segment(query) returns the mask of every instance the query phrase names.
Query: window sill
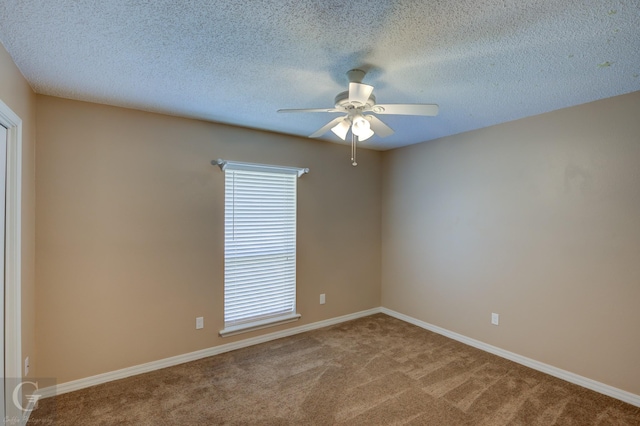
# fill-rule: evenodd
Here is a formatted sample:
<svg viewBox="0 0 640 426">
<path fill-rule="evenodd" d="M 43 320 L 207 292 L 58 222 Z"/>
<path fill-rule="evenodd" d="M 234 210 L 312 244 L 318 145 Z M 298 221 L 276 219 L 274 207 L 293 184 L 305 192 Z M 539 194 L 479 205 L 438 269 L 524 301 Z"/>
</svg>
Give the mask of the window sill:
<svg viewBox="0 0 640 426">
<path fill-rule="evenodd" d="M 227 327 L 219 331 L 219 335 L 222 337 L 226 337 L 274 326 L 296 321 L 301 318 L 301 315 L 296 313 L 284 316 L 272 318 L 239 325 Z"/>
</svg>

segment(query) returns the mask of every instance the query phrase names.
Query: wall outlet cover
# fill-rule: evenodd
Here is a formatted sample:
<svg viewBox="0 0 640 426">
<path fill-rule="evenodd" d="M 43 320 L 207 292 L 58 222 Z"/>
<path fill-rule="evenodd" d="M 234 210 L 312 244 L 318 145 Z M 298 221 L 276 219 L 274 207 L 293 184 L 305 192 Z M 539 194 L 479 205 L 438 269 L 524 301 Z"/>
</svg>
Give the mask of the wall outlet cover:
<svg viewBox="0 0 640 426">
<path fill-rule="evenodd" d="M 492 313 L 491 316 L 491 323 L 494 325 L 499 325 L 499 314 L 495 313 Z"/>
</svg>

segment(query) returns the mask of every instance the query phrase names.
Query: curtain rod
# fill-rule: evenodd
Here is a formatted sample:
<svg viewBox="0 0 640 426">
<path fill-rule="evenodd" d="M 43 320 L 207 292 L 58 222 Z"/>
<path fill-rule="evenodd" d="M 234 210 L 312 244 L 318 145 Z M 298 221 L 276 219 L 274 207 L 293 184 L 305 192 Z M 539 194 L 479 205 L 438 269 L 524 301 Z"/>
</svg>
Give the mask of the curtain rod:
<svg viewBox="0 0 640 426">
<path fill-rule="evenodd" d="M 228 168 L 239 170 L 271 171 L 273 172 L 294 173 L 299 177 L 305 174 L 309 173 L 309 168 L 303 168 L 282 166 L 253 163 L 231 161 L 220 159 L 210 161 L 213 166 L 219 166 L 222 171 Z"/>
</svg>

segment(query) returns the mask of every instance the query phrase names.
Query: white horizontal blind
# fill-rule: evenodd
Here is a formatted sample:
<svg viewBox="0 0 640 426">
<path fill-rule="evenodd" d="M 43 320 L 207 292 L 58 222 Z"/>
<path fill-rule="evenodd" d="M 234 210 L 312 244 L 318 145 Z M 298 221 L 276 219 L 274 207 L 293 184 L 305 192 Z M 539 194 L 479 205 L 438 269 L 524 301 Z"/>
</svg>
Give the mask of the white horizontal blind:
<svg viewBox="0 0 640 426">
<path fill-rule="evenodd" d="M 225 283 L 224 306 L 225 328 L 295 314 L 296 286 L 296 196 L 297 174 L 289 171 L 277 171 L 237 169 L 227 167 L 225 171 Z"/>
</svg>

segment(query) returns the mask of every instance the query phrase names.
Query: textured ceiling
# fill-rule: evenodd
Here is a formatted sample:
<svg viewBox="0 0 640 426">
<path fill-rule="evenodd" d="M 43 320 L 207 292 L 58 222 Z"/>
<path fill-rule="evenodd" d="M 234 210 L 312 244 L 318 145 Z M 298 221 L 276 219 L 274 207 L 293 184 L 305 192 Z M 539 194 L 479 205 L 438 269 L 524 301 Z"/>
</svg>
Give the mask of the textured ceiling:
<svg viewBox="0 0 640 426">
<path fill-rule="evenodd" d="M 332 107 L 335 94 L 347 89 L 346 71 L 355 67 L 369 70 L 363 82 L 375 86 L 375 94 L 379 103 L 439 103 L 441 113 L 436 117 L 380 116 L 397 133 L 384 139 L 376 135 L 361 144 L 376 149 L 387 149 L 416 143 L 616 95 L 640 90 L 640 0 L 430 0 L 363 1 L 261 0 L 247 1 L 103 0 L 0 0 L 0 40 L 37 93 L 178 115 L 303 136 L 311 134 L 337 115 L 328 113 L 277 114 L 279 108 Z M 329 131 L 325 139 L 342 142 Z"/>
</svg>

